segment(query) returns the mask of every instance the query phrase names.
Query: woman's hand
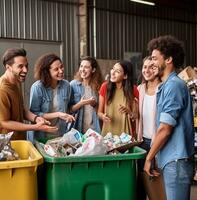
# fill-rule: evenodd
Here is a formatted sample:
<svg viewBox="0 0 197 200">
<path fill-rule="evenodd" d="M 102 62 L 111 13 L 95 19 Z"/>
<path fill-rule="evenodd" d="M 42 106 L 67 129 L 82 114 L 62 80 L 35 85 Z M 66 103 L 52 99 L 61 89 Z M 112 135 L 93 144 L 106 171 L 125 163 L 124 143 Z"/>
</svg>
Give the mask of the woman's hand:
<svg viewBox="0 0 197 200">
<path fill-rule="evenodd" d="M 134 117 L 132 112 L 129 108 L 125 107 L 127 106 L 119 105 L 118 111 L 122 114 L 126 114 L 129 115 L 129 116 L 132 120 L 133 118 Z"/>
<path fill-rule="evenodd" d="M 68 124 L 68 122 L 72 122 L 75 121 L 75 117 L 69 114 L 61 112 L 59 112 L 58 117 L 63 120 L 67 122 Z"/>
<path fill-rule="evenodd" d="M 37 115 L 35 118 L 37 119 L 35 120 L 34 118 L 35 123 L 41 123 L 47 125 L 51 125 L 50 121 L 47 120 L 43 117 Z"/>
<path fill-rule="evenodd" d="M 135 115 L 134 112 L 131 111 L 128 107 L 121 105 L 119 105 L 118 111 L 122 114 L 126 114 L 133 120 L 135 120 L 137 117 L 136 113 Z"/>
<path fill-rule="evenodd" d="M 123 113 L 128 114 L 131 112 L 126 106 L 120 105 L 119 106 L 118 110 L 121 114 L 125 114 Z"/>
<path fill-rule="evenodd" d="M 85 97 L 83 96 L 80 101 L 82 105 L 91 105 L 92 107 L 96 106 L 96 99 L 93 97 L 91 97 L 87 99 L 83 98 Z"/>
<path fill-rule="evenodd" d="M 102 121 L 106 123 L 111 122 L 110 116 L 109 118 L 106 113 L 103 113 L 101 117 Z"/>
<path fill-rule="evenodd" d="M 71 107 L 71 112 L 75 112 L 85 105 L 92 105 L 90 106 L 95 107 L 97 103 L 95 98 L 93 97 L 91 97 L 87 99 L 85 99 L 84 95 L 80 100 L 79 102 L 72 106 Z"/>
</svg>

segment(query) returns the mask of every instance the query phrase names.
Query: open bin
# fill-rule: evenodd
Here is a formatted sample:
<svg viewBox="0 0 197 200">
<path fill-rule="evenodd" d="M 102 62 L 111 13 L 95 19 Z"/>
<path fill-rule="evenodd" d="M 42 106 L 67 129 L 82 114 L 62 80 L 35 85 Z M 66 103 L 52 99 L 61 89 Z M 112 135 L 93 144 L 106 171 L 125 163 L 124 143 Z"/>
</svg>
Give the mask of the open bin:
<svg viewBox="0 0 197 200">
<path fill-rule="evenodd" d="M 146 151 L 138 147 L 131 148 L 130 153 L 126 154 L 112 155 L 95 156 L 61 157 L 57 158 L 48 156 L 44 151 L 40 143 L 36 141 L 36 146 L 44 158 L 44 164 L 38 171 L 40 180 L 38 181 L 39 185 L 40 195 L 40 200 L 46 199 L 47 200 L 93 200 L 121 200 L 119 199 L 130 200 L 135 199 L 136 191 L 136 159 L 144 158 Z"/>
<path fill-rule="evenodd" d="M 10 161 L 1 161 L 0 164 L 0 199 L 9 200 L 37 200 L 38 198 L 37 185 L 37 166 L 43 163 L 43 158 L 31 142 L 23 140 L 20 140 L 16 141 L 11 141 L 11 145 L 14 150 L 19 154 L 20 158 L 20 160 Z"/>
</svg>

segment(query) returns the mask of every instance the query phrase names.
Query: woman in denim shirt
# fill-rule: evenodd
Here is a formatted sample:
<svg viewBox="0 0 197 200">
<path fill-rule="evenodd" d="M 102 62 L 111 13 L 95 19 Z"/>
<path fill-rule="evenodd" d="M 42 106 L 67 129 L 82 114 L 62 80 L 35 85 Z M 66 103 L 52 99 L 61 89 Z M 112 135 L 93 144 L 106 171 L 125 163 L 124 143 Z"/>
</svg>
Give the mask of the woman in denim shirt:
<svg viewBox="0 0 197 200">
<path fill-rule="evenodd" d="M 75 120 L 73 116 L 66 113 L 68 109 L 68 105 L 70 100 L 71 92 L 70 86 L 68 81 L 64 79 L 64 68 L 63 64 L 61 60 L 57 55 L 53 54 L 48 54 L 41 56 L 38 60 L 35 65 L 35 78 L 38 80 L 31 86 L 30 97 L 30 110 L 37 115 L 43 117 L 51 122 L 51 124 L 58 127 L 58 132 L 54 135 L 49 135 L 44 132 L 36 132 L 34 135 L 34 132 L 28 133 L 29 139 L 33 141 L 36 139 L 53 137 L 56 136 L 60 136 L 67 132 L 68 122 L 71 122 Z"/>
<path fill-rule="evenodd" d="M 82 133 L 86 132 L 88 128 L 91 128 L 99 133 L 100 133 L 100 129 L 99 120 L 97 116 L 98 93 L 98 91 L 103 80 L 102 78 L 101 71 L 97 62 L 94 58 L 88 56 L 83 58 L 82 57 L 79 68 L 74 78 L 70 83 L 72 91 L 71 105 L 71 111 L 75 113 L 75 116 L 76 120 L 74 125 L 74 129 L 75 128 Z"/>
</svg>

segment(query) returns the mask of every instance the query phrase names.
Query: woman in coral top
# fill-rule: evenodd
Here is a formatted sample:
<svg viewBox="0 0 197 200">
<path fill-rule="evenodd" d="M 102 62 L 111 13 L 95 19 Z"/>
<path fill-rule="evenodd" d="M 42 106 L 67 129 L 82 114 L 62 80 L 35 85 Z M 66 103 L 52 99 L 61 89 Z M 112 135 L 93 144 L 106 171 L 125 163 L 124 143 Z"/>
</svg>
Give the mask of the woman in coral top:
<svg viewBox="0 0 197 200">
<path fill-rule="evenodd" d="M 149 57 L 145 57 L 143 61 L 142 72 L 142 79 L 143 79 L 142 83 L 138 86 L 139 96 L 139 109 L 140 117 L 139 122 L 138 137 L 138 141 L 142 141 L 140 147 L 144 149 L 148 152 L 149 152 L 152 143 L 154 139 L 154 135 L 156 132 L 156 94 L 158 87 L 161 82 L 161 81 L 158 75 L 158 71 L 154 70 L 152 63 L 150 55 Z M 141 177 L 138 177 L 139 181 L 137 189 L 137 199 L 142 200 L 146 200 L 146 194 L 144 186 L 140 178 Z M 138 161 L 138 170 L 139 172 L 143 172 L 143 170 L 145 159 L 141 159 L 139 160 Z"/>
<path fill-rule="evenodd" d="M 133 65 L 128 61 L 123 60 L 116 63 L 111 70 L 109 80 L 103 83 L 100 89 L 99 96 L 99 102 L 98 115 L 103 123 L 102 128 L 102 134 L 103 136 L 110 132 L 114 135 L 121 135 L 122 132 L 133 134 L 133 132 L 136 132 L 135 127 L 137 127 L 138 111 L 138 92 L 136 87 L 133 83 L 133 73 L 132 71 Z"/>
</svg>

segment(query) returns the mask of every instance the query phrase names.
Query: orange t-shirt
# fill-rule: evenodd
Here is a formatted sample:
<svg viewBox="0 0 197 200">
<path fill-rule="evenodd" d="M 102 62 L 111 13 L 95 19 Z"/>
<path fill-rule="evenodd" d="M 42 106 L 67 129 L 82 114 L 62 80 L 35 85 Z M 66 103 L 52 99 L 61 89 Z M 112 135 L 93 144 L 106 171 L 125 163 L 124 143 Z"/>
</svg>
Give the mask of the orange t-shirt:
<svg viewBox="0 0 197 200">
<path fill-rule="evenodd" d="M 21 89 L 18 85 L 12 84 L 9 83 L 4 77 L 0 77 L 0 121 L 4 121 L 11 120 L 21 122 L 23 122 L 23 113 L 24 109 L 23 100 Z M 11 138 L 12 140 L 21 139 L 26 139 L 26 136 L 24 132 L 17 132 L 15 131 Z M 0 125 L 0 133 L 2 133 L 4 134 L 9 132 L 13 130 L 9 130 L 2 128 Z"/>
</svg>

